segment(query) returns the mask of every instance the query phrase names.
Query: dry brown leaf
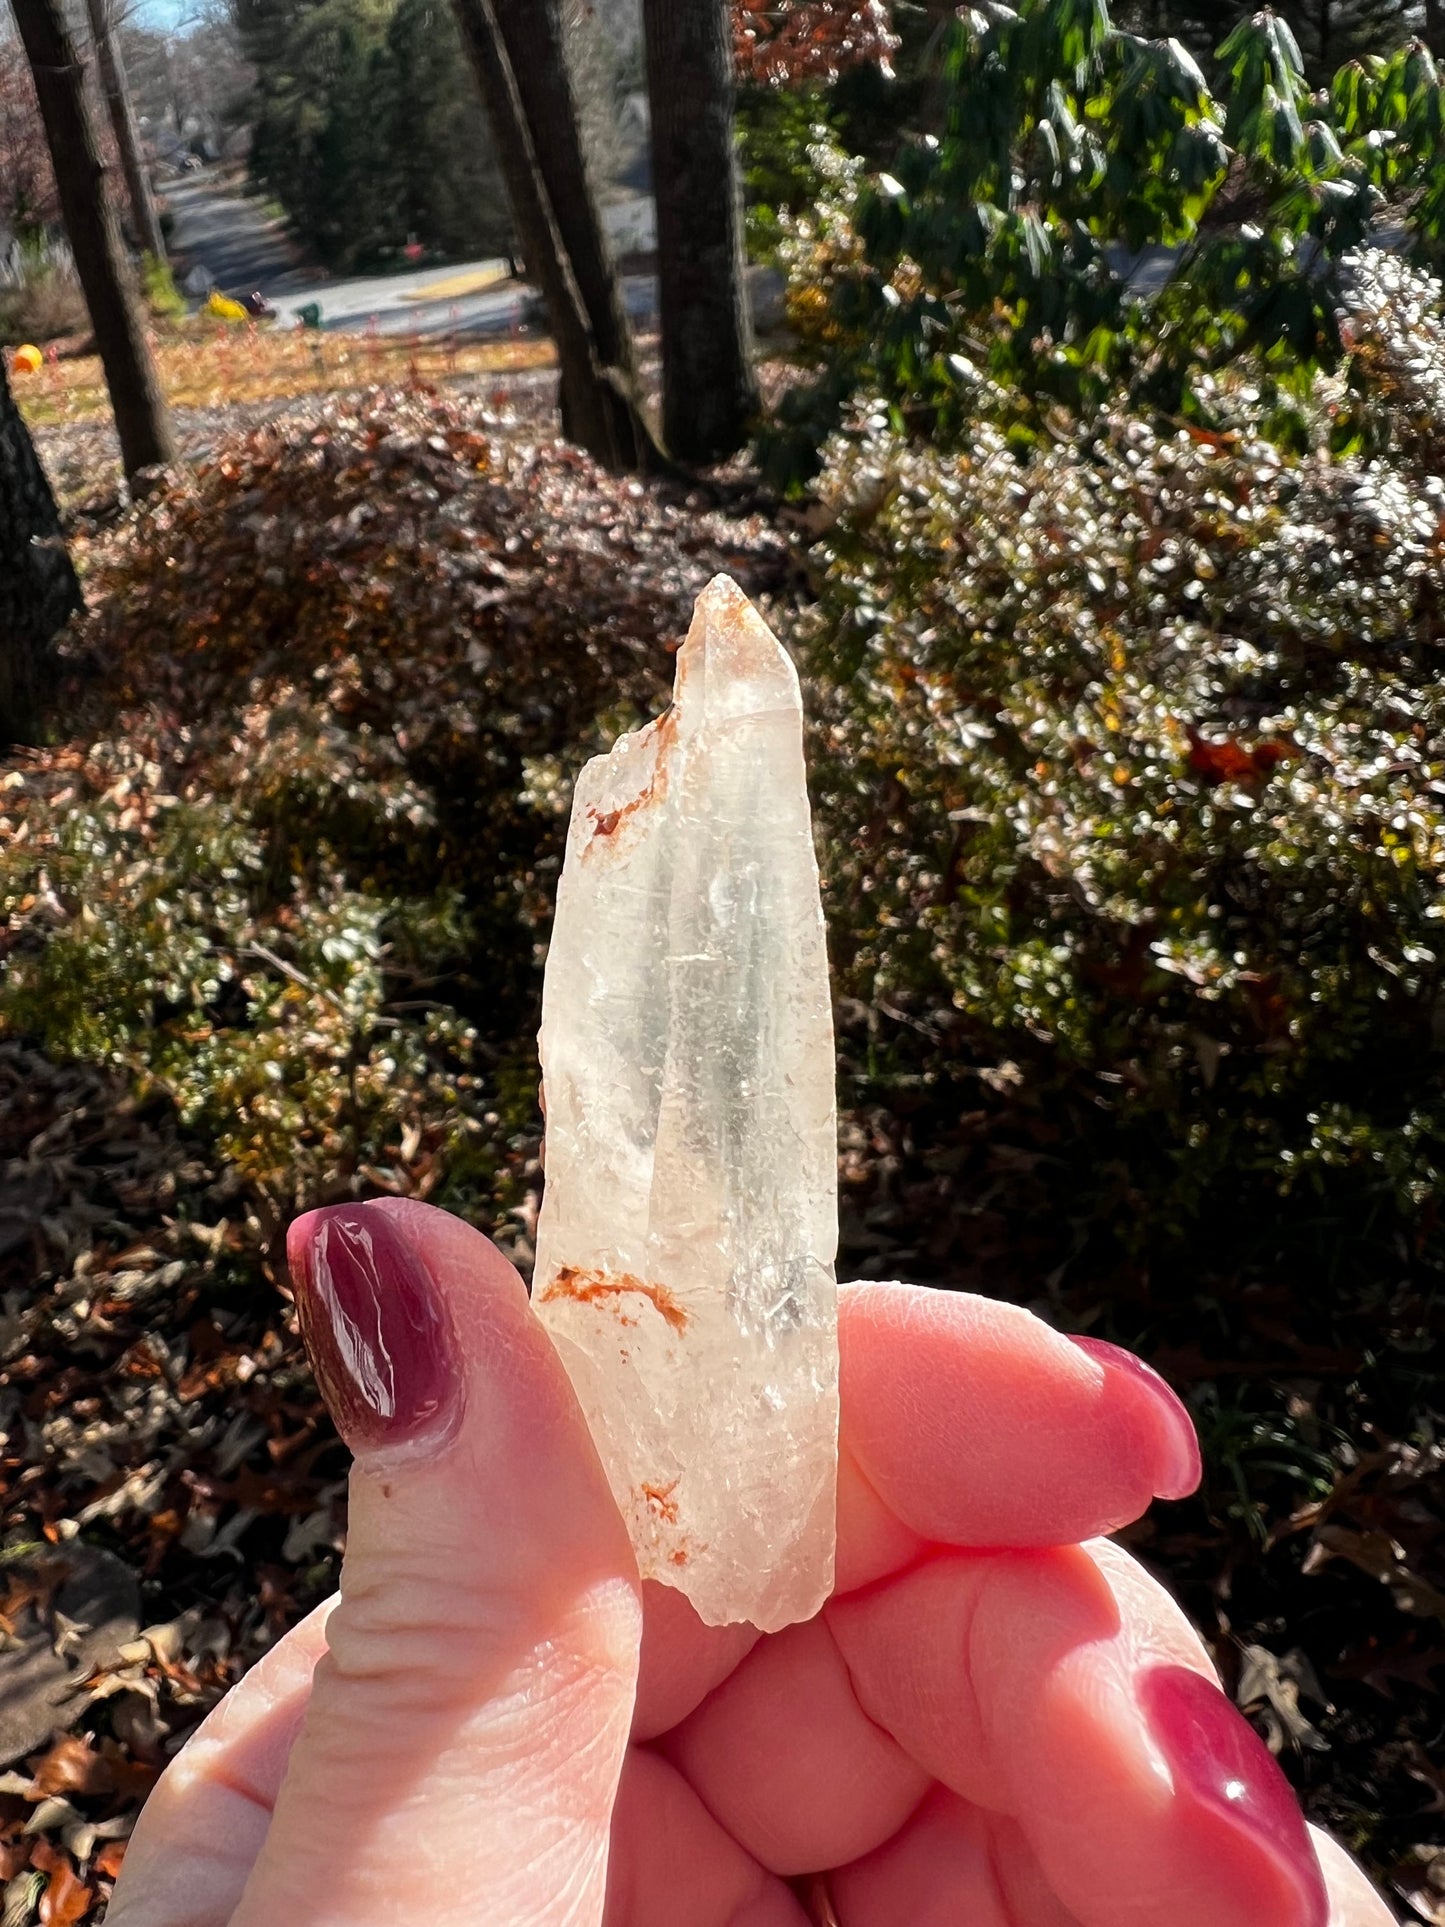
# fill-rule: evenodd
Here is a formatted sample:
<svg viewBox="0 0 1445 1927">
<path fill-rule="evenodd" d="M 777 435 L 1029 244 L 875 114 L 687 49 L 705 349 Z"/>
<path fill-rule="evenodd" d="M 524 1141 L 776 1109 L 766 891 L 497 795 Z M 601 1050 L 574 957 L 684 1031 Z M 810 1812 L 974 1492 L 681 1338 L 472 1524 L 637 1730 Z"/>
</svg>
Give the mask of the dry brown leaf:
<svg viewBox="0 0 1445 1927">
<path fill-rule="evenodd" d="M 78 1877 L 67 1861 L 57 1865 L 50 1876 L 40 1902 L 39 1917 L 42 1927 L 73 1927 L 88 1915 L 96 1897 L 93 1889 Z"/>
<path fill-rule="evenodd" d="M 0 1845 L 0 1882 L 8 1882 L 21 1872 L 30 1863 L 32 1844 L 30 1839 L 21 1839 Z"/>
<path fill-rule="evenodd" d="M 125 1856 L 128 1843 L 124 1840 L 106 1842 L 98 1851 L 93 1862 L 93 1871 L 99 1876 L 113 1881 L 119 1877 Z"/>
<path fill-rule="evenodd" d="M 34 1789 L 42 1796 L 103 1793 L 112 1790 L 113 1770 L 110 1762 L 94 1751 L 84 1739 L 77 1736 L 69 1736 L 57 1742 L 47 1753 L 36 1760 L 32 1769 Z"/>
</svg>

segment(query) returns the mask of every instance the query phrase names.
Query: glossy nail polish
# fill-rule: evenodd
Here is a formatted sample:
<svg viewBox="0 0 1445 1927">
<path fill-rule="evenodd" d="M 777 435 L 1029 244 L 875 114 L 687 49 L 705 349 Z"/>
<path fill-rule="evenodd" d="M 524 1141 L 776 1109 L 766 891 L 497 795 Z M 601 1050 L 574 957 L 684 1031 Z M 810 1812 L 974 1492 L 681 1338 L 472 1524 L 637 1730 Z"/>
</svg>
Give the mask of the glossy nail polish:
<svg viewBox="0 0 1445 1927">
<path fill-rule="evenodd" d="M 1297 1904 L 1287 1919 L 1271 1920 L 1267 1927 L 1328 1927 L 1329 1903 L 1324 1877 L 1293 1792 L 1269 1750 L 1218 1687 L 1201 1675 L 1184 1667 L 1158 1667 L 1140 1681 L 1140 1704 L 1153 1736 L 1170 1765 L 1178 1793 L 1228 1821 L 1272 1859 L 1297 1892 Z"/>
<path fill-rule="evenodd" d="M 1165 1422 L 1167 1445 L 1166 1464 L 1154 1488 L 1160 1497 L 1170 1499 L 1185 1497 L 1197 1489 L 1203 1472 L 1196 1430 L 1186 1407 L 1163 1378 L 1137 1356 L 1108 1341 L 1071 1334 L 1071 1342 L 1103 1364 L 1127 1374 L 1149 1394 Z"/>
<path fill-rule="evenodd" d="M 309 1214 L 293 1226 L 288 1244 L 300 1329 L 319 1386 L 340 1434 L 355 1452 L 400 1443 L 446 1425 L 458 1410 L 461 1392 L 455 1340 L 447 1310 L 423 1261 L 385 1212 L 364 1205 L 335 1207 Z"/>
</svg>

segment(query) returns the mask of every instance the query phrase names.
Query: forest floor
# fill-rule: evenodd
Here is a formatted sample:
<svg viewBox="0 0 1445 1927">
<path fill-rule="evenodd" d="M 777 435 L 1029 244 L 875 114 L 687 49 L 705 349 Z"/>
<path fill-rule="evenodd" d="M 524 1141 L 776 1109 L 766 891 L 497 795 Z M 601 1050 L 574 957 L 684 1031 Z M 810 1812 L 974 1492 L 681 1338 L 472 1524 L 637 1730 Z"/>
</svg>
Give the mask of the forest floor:
<svg viewBox="0 0 1445 1927">
<path fill-rule="evenodd" d="M 6 1927 L 99 1920 L 140 1801 L 186 1733 L 254 1658 L 334 1585 L 344 1539 L 346 1459 L 311 1383 L 296 1337 L 274 1196 L 182 1115 L 163 1084 L 125 1064 L 50 1051 L 0 1018 L 0 1631 L 0 1916 Z M 1321 1442 L 1325 1479 L 1314 1496 L 1261 1506 L 1245 1476 L 1274 1449 L 1249 1412 L 1259 1355 L 1301 1401 L 1353 1362 L 1312 1354 L 1305 1312 L 1252 1293 L 1227 1309 L 1240 1338 L 1236 1356 L 1207 1358 L 1173 1333 L 1154 1352 L 1201 1419 L 1211 1471 L 1200 1499 L 1154 1509 L 1125 1539 L 1180 1595 L 1209 1640 L 1228 1685 L 1276 1750 L 1315 1817 L 1364 1854 L 1410 1921 L 1445 1927 L 1445 1692 L 1445 1446 L 1383 1436 L 1362 1408 L 1347 1435 Z M 80 701 L 60 744 L 0 763 L 0 809 L 96 810 L 114 771 L 100 772 L 93 748 L 123 705 L 140 745 L 123 806 L 143 822 L 175 779 L 165 718 L 186 686 L 163 659 L 187 597 L 202 609 L 236 561 L 250 501 L 324 546 L 338 539 L 308 480 L 308 450 L 342 430 L 311 398 L 214 396 L 178 416 L 185 453 L 212 466 L 211 502 L 226 504 L 212 549 L 177 549 L 195 575 L 155 592 L 159 522 L 118 505 L 113 444 L 93 421 L 40 428 L 102 629 L 125 639 L 114 680 Z M 517 653 L 549 651 L 568 610 L 587 635 L 635 618 L 650 636 L 676 635 L 692 595 L 713 568 L 728 567 L 783 615 L 805 588 L 784 531 L 756 508 L 618 482 L 544 449 L 530 453 L 528 499 L 546 499 L 526 537 L 559 582 L 516 568 L 497 572 L 489 618 L 505 621 Z M 1007 1244 L 1009 1226 L 993 1223 L 968 1120 L 871 1110 L 843 1116 L 843 1274 L 947 1282 L 975 1269 L 980 1239 Z M 506 540 L 483 494 L 501 483 L 468 453 L 479 437 L 532 442 L 548 419 L 550 376 L 487 371 L 482 401 L 391 396 L 375 404 L 419 452 L 378 456 L 369 499 L 400 529 L 421 476 L 488 545 Z M 525 1268 L 541 1182 L 531 1097 L 509 1147 L 503 1242 Z M 447 1195 L 436 1141 L 420 1129 L 344 1182 L 434 1197 Z M 201 684 L 183 734 L 189 781 L 242 727 L 215 680 Z M 452 636 L 439 634 L 393 672 L 400 706 L 453 686 Z M 1099 1313 L 1086 1293 L 1047 1293 L 1020 1268 L 1009 1293 L 1080 1329 Z M 29 902 L 0 924 L 0 957 L 46 922 L 78 914 L 61 895 Z M 261 684 L 276 637 L 237 641 L 236 668 Z M 857 1051 L 867 1013 L 843 1013 L 841 1051 Z"/>
<path fill-rule="evenodd" d="M 552 342 L 536 335 L 489 342 L 395 334 L 330 334 L 293 328 L 284 330 L 195 319 L 165 328 L 153 343 L 157 369 L 168 404 L 177 412 L 184 453 L 195 460 L 194 423 L 233 418 L 232 412 L 256 405 L 282 405 L 304 395 L 351 391 L 359 385 L 432 383 L 462 390 L 497 387 L 499 403 L 511 400 L 517 377 L 535 371 L 542 382 L 556 366 Z M 17 398 L 33 431 L 60 429 L 71 432 L 47 442 L 47 462 L 56 448 L 71 472 L 101 480 L 115 449 L 108 397 L 98 355 L 68 351 L 47 361 L 38 372 L 13 376 Z M 56 484 L 65 486 L 64 466 Z"/>
</svg>

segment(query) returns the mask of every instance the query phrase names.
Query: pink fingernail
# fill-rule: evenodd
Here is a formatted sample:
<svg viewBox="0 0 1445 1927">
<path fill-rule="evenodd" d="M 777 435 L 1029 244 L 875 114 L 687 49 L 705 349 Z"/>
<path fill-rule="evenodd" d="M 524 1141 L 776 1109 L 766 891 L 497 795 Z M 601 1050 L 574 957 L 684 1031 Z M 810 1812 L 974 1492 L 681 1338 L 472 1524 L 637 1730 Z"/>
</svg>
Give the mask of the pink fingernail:
<svg viewBox="0 0 1445 1927">
<path fill-rule="evenodd" d="M 1327 1927 L 1330 1908 L 1324 1877 L 1293 1791 L 1270 1753 L 1249 1724 L 1213 1682 L 1185 1667 L 1158 1667 L 1143 1676 L 1139 1688 L 1141 1708 L 1175 1778 L 1176 1792 L 1193 1798 L 1211 1812 L 1226 1819 L 1272 1858 L 1297 1894 L 1297 1903 L 1287 1919 L 1271 1920 L 1270 1927 Z"/>
<path fill-rule="evenodd" d="M 1195 1427 L 1186 1407 L 1165 1380 L 1140 1358 L 1109 1341 L 1071 1334 L 1071 1342 L 1095 1359 L 1130 1376 L 1148 1392 L 1165 1421 L 1166 1463 L 1155 1484 L 1156 1495 L 1165 1499 L 1181 1499 L 1196 1491 L 1202 1476 L 1202 1462 Z"/>
</svg>

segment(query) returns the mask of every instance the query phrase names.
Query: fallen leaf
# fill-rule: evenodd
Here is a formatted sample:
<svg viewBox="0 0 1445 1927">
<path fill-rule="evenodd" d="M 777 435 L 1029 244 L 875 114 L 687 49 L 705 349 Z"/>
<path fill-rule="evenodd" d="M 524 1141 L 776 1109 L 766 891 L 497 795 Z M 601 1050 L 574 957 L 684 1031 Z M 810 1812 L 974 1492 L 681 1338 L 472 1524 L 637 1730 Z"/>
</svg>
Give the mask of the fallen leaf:
<svg viewBox="0 0 1445 1927">
<path fill-rule="evenodd" d="M 116 1840 L 104 1844 L 96 1854 L 93 1864 L 93 1870 L 99 1876 L 113 1881 L 119 1877 L 125 1856 L 128 1842 L 123 1840 Z"/>
<path fill-rule="evenodd" d="M 85 1740 L 77 1736 L 69 1736 L 59 1741 L 33 1764 L 33 1781 L 36 1791 L 43 1796 L 105 1793 L 113 1788 L 112 1764 L 91 1748 Z"/>
<path fill-rule="evenodd" d="M 70 1927 L 86 1918 L 95 1899 L 95 1891 L 78 1877 L 68 1863 L 62 1863 L 52 1872 L 41 1899 L 39 1917 L 42 1927 Z"/>
</svg>

